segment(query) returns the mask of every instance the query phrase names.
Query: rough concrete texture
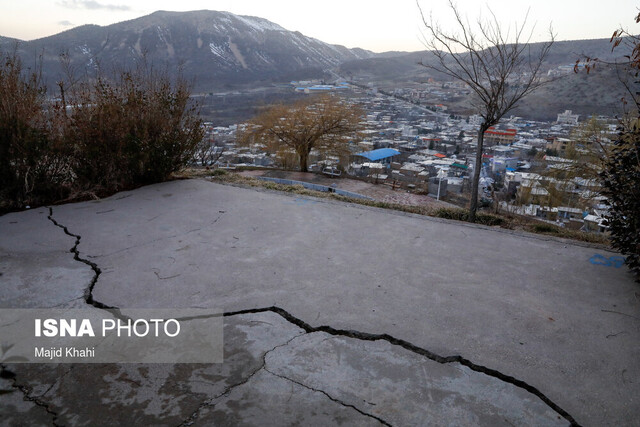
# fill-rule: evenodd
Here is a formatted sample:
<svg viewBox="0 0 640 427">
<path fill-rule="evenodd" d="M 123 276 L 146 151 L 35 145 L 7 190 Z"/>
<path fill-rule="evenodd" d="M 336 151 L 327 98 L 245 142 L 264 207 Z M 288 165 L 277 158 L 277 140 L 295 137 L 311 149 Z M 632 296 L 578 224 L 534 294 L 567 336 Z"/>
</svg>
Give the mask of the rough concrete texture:
<svg viewBox="0 0 640 427">
<path fill-rule="evenodd" d="M 245 383 L 254 374 L 262 368 L 264 355 L 273 348 L 287 343 L 290 339 L 304 332 L 275 314 L 255 314 L 230 318 L 225 324 L 225 363 L 208 365 L 198 364 L 144 364 L 102 365 L 86 364 L 52 365 L 8 365 L 6 369 L 17 374 L 15 383 L 30 388 L 29 396 L 45 400 L 53 414 L 52 420 L 59 425 L 178 425 L 188 420 L 196 421 L 201 410 L 210 406 L 210 402 L 221 396 L 225 396 L 231 389 Z"/>
<path fill-rule="evenodd" d="M 51 416 L 44 408 L 31 401 L 24 399 L 24 395 L 21 390 L 13 386 L 13 380 L 2 378 L 0 381 L 0 418 L 2 425 L 12 425 L 47 426 L 51 424 Z"/>
<path fill-rule="evenodd" d="M 74 259 L 70 249 L 75 243 L 75 238 L 64 234 L 60 228 L 54 226 L 48 218 L 49 211 L 45 207 L 25 212 L 8 214 L 0 217 L 0 280 L 2 292 L 0 296 L 0 308 L 20 308 L 83 307 L 82 297 L 93 276 L 93 272 Z"/>
<path fill-rule="evenodd" d="M 547 406 L 537 397 L 513 385 L 456 364 L 441 364 L 384 341 L 368 342 L 346 337 L 329 337 L 321 333 L 314 333 L 295 340 L 292 344 L 269 354 L 266 359 L 268 371 L 280 377 L 290 379 L 315 390 L 321 390 L 345 403 L 360 407 L 394 425 L 438 425 L 445 420 L 448 425 L 566 425 L 566 421 L 559 419 L 558 414 Z"/>
<path fill-rule="evenodd" d="M 65 231 L 47 219 L 47 209 L 0 216 L 0 307 L 44 307 L 83 303 L 78 297 L 91 288 L 90 303 L 129 308 L 222 307 L 225 311 L 225 363 L 220 365 L 10 365 L 5 372 L 14 372 L 13 386 L 41 405 L 27 402 L 25 421 L 38 409 L 59 425 L 104 424 L 108 415 L 117 423 L 255 425 L 380 425 L 486 425 L 503 424 L 526 425 L 576 424 L 591 425 L 633 425 L 638 421 L 640 386 L 640 290 L 626 270 L 601 261 L 617 254 L 586 245 L 318 199 L 217 185 L 200 179 L 153 185 L 98 201 L 53 207 L 52 217 Z M 76 242 L 79 235 L 78 261 L 69 250 Z M 1 395 L 0 411 L 7 413 L 9 405 Z"/>
</svg>

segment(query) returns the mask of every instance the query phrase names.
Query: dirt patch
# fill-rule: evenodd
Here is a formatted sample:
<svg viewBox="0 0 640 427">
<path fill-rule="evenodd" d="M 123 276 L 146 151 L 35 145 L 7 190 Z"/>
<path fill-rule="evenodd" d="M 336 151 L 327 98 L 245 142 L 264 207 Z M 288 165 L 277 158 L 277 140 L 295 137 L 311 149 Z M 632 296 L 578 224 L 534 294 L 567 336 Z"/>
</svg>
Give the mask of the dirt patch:
<svg viewBox="0 0 640 427">
<path fill-rule="evenodd" d="M 375 184 L 355 179 L 345 178 L 331 178 L 320 174 L 277 170 L 252 170 L 239 172 L 240 176 L 253 177 L 259 177 L 261 176 L 274 178 L 287 179 L 327 186 L 335 185 L 336 188 L 364 195 L 372 198 L 377 201 L 412 206 L 445 207 L 457 207 L 450 203 L 439 201 L 429 196 L 411 193 L 401 189 L 394 189 L 383 184 Z"/>
</svg>

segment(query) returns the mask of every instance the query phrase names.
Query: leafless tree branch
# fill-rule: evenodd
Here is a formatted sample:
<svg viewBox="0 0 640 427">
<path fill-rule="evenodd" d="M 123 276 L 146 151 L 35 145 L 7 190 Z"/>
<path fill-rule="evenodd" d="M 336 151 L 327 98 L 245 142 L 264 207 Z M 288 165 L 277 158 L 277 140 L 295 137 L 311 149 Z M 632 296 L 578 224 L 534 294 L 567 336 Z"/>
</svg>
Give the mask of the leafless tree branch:
<svg viewBox="0 0 640 427">
<path fill-rule="evenodd" d="M 521 25 L 516 24 L 512 35 L 510 27 L 505 29 L 493 11 L 489 10 L 490 19 L 478 19 L 474 28 L 453 2 L 449 0 L 449 6 L 456 23 L 454 31 L 446 31 L 434 20 L 432 15 L 427 19 L 418 0 L 416 0 L 420 15 L 426 31 L 423 40 L 432 57 L 430 61 L 421 61 L 422 66 L 465 83 L 475 95 L 480 115 L 485 119 L 478 132 L 478 142 L 470 208 L 470 220 L 474 222 L 477 208 L 478 188 L 482 157 L 484 133 L 488 128 L 495 125 L 526 96 L 547 82 L 542 79 L 542 67 L 555 38 L 553 31 L 549 28 L 549 41 L 543 44 L 537 57 L 531 54 L 530 45 L 533 29 L 526 34 L 528 10 Z"/>
</svg>

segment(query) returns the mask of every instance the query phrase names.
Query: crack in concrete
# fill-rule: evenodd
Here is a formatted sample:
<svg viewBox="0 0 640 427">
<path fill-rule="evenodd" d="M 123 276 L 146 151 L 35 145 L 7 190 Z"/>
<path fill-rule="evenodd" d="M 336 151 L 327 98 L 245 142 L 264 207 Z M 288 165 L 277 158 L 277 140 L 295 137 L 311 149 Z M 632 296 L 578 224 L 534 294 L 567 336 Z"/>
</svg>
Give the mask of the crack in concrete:
<svg viewBox="0 0 640 427">
<path fill-rule="evenodd" d="M 367 341 L 386 341 L 441 364 L 457 363 L 474 371 L 493 377 L 527 391 L 540 399 L 548 406 L 565 419 L 574 427 L 580 426 L 574 418 L 566 411 L 535 387 L 523 381 L 490 368 L 476 364 L 459 355 L 447 356 L 441 356 L 404 340 L 396 338 L 388 334 L 374 334 L 351 330 L 337 329 L 327 325 L 314 327 L 281 308 L 274 306 L 258 308 L 223 313 L 224 318 L 238 315 L 271 312 L 278 314 L 288 322 L 297 326 L 307 333 L 322 332 L 336 336 L 342 336 Z M 82 236 L 71 233 L 66 226 L 59 224 L 53 217 L 53 210 L 50 206 L 48 219 L 68 235 L 76 238 L 75 244 L 70 250 L 74 255 L 74 259 L 91 267 L 94 272 L 94 276 L 85 292 L 85 302 L 99 309 L 119 311 L 117 307 L 112 307 L 93 299 L 93 291 L 101 271 L 97 264 L 81 257 L 78 248 Z M 234 388 L 244 385 L 255 375 L 263 369 L 275 376 L 280 376 L 266 369 L 266 355 L 282 346 L 286 346 L 301 334 L 294 337 L 285 343 L 277 346 L 263 354 L 263 362 L 261 367 L 257 369 L 243 381 L 228 387 L 224 392 L 213 398 L 203 402 L 196 411 L 179 426 L 190 425 L 196 420 L 200 411 L 208 406 L 215 407 L 214 401 L 230 393 Z M 289 378 L 280 377 L 314 391 L 323 393 L 332 400 L 343 405 L 354 409 L 364 415 L 372 417 L 385 425 L 390 425 L 385 421 L 370 414 L 365 413 L 355 407 L 335 399 L 323 391 L 314 389 Z M 57 418 L 57 413 L 51 410 L 48 405 L 36 398 L 30 398 L 34 403 L 45 408 L 47 412 L 54 415 L 54 426 Z M 7 372 L 12 375 L 13 386 L 19 388 L 27 398 L 24 386 L 15 386 L 15 374 L 7 370 L 1 365 L 2 373 Z M 220 210 L 218 217 L 209 226 L 213 225 L 218 222 L 225 212 Z"/>
<path fill-rule="evenodd" d="M 11 387 L 20 391 L 23 395 L 23 400 L 34 403 L 36 406 L 44 408 L 47 413 L 52 416 L 52 425 L 56 427 L 61 427 L 62 425 L 57 423 L 58 417 L 58 413 L 52 409 L 49 404 L 40 399 L 41 396 L 32 396 L 31 393 L 32 390 L 28 387 L 17 383 L 16 374 L 7 369 L 5 365 L 0 365 L 0 378 L 11 380 Z"/>
<path fill-rule="evenodd" d="M 71 233 L 66 226 L 59 224 L 53 217 L 53 209 L 49 206 L 49 214 L 47 217 L 54 225 L 62 229 L 67 235 L 76 239 L 74 245 L 69 251 L 74 254 L 74 260 L 87 265 L 94 271 L 94 275 L 87 288 L 85 289 L 83 297 L 85 303 L 99 309 L 113 309 L 113 308 L 93 299 L 93 290 L 101 273 L 100 268 L 94 263 L 81 257 L 78 248 L 82 236 Z M 58 413 L 52 409 L 48 403 L 40 399 L 51 390 L 55 383 L 44 393 L 40 396 L 35 397 L 31 395 L 31 389 L 27 386 L 18 384 L 15 373 L 7 369 L 5 365 L 0 365 L 0 378 L 11 379 L 12 387 L 18 390 L 23 394 L 25 400 L 29 401 L 42 408 L 53 417 L 52 422 L 53 426 L 61 426 L 57 423 Z"/>
<path fill-rule="evenodd" d="M 628 317 L 633 318 L 637 320 L 640 320 L 640 317 L 635 316 L 620 312 L 619 311 L 609 310 L 602 309 L 601 312 L 603 312 L 617 314 Z"/>
<path fill-rule="evenodd" d="M 217 400 L 229 394 L 233 390 L 248 383 L 256 374 L 262 370 L 266 370 L 266 356 L 277 349 L 288 345 L 297 338 L 306 334 L 306 332 L 297 335 L 291 338 L 284 343 L 275 346 L 262 355 L 262 364 L 243 380 L 229 386 L 221 393 L 211 398 L 207 399 L 185 420 L 176 427 L 188 426 L 192 425 L 196 420 L 203 409 L 207 407 L 214 408 Z"/>
<path fill-rule="evenodd" d="M 85 303 L 99 309 L 113 309 L 116 307 L 111 307 L 97 301 L 93 297 L 93 290 L 101 273 L 100 268 L 94 263 L 81 257 L 78 248 L 82 236 L 71 233 L 66 226 L 59 224 L 53 217 L 53 209 L 49 206 L 49 214 L 47 218 L 56 226 L 62 229 L 67 235 L 76 239 L 74 245 L 69 251 L 74 254 L 74 260 L 87 265 L 94 271 L 94 275 L 87 288 L 85 289 L 83 297 Z M 53 416 L 52 425 L 59 426 L 57 422 L 58 417 L 58 413 L 52 409 L 49 404 L 40 399 L 49 392 L 58 381 L 54 382 L 41 396 L 31 396 L 31 389 L 27 386 L 17 384 L 16 374 L 7 369 L 5 365 L 0 365 L 0 378 L 11 379 L 12 387 L 18 390 L 23 394 L 25 400 L 32 402 L 36 405 L 45 409 L 47 413 Z M 63 376 L 71 372 L 70 368 Z"/>
<path fill-rule="evenodd" d="M 392 427 L 392 425 L 386 421 L 372 414 L 367 413 L 361 410 L 355 406 L 342 401 L 338 399 L 333 397 L 323 390 L 317 389 L 307 385 L 285 376 L 275 373 L 271 371 L 265 366 L 263 369 L 270 374 L 274 376 L 293 383 L 298 385 L 306 389 L 323 394 L 329 399 L 334 402 L 339 404 L 342 406 L 350 408 L 367 417 L 373 418 L 379 422 L 383 425 L 387 426 Z"/>
<path fill-rule="evenodd" d="M 89 285 L 84 293 L 84 298 L 86 303 L 100 309 L 114 309 L 117 307 L 112 307 L 95 300 L 93 297 L 93 290 L 101 273 L 101 269 L 94 263 L 84 258 L 81 258 L 78 248 L 81 240 L 81 236 L 76 234 L 71 233 L 67 227 L 57 222 L 53 217 L 53 209 L 49 206 L 49 214 L 47 218 L 56 226 L 62 229 L 67 235 L 76 239 L 74 245 L 69 251 L 74 254 L 74 260 L 86 264 L 94 271 L 94 275 Z"/>
<path fill-rule="evenodd" d="M 65 377 L 73 370 L 74 366 L 75 365 L 71 365 L 68 370 L 53 382 L 50 387 L 47 388 L 47 390 L 38 396 L 36 397 L 41 398 L 43 397 L 52 390 L 55 385 L 60 384 Z"/>
<path fill-rule="evenodd" d="M 142 243 L 132 246 L 116 250 L 112 252 L 88 257 L 94 259 L 98 258 L 109 257 L 120 253 L 139 248 L 151 245 L 160 241 L 172 239 L 182 237 L 198 231 L 204 230 L 208 229 L 217 223 L 222 217 L 226 211 L 220 211 L 218 216 L 210 223 L 204 227 L 192 229 L 185 232 L 157 238 L 147 242 Z M 71 234 L 69 235 L 76 236 Z"/>
<path fill-rule="evenodd" d="M 299 327 L 308 333 L 321 332 L 336 336 L 342 336 L 365 341 L 385 341 L 427 358 L 441 364 L 457 363 L 474 371 L 493 377 L 522 389 L 536 396 L 557 413 L 569 422 L 571 426 L 576 427 L 581 425 L 566 411 L 535 387 L 523 381 L 488 367 L 477 364 L 459 355 L 447 356 L 442 356 L 403 340 L 387 334 L 374 334 L 352 330 L 337 329 L 330 326 L 322 326 L 314 327 L 281 308 L 274 306 L 259 308 L 224 313 L 225 317 L 247 314 L 270 312 L 276 313 L 289 322 Z"/>
</svg>

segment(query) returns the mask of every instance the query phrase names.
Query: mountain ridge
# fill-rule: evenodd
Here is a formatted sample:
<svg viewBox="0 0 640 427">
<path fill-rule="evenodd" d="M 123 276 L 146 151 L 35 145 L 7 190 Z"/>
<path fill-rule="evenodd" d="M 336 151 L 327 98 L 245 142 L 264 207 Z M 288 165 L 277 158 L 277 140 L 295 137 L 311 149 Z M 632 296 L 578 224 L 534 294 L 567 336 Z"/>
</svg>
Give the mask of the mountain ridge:
<svg viewBox="0 0 640 427">
<path fill-rule="evenodd" d="M 143 58 L 158 67 L 165 67 L 170 73 L 179 68 L 184 77 L 194 82 L 194 92 L 206 93 L 262 87 L 294 80 L 322 79 L 333 80 L 340 77 L 385 89 L 419 86 L 433 77 L 436 81 L 447 80 L 417 64 L 431 59 L 428 51 L 405 52 L 397 51 L 375 53 L 362 49 L 329 44 L 295 31 L 290 31 L 264 18 L 221 11 L 200 10 L 185 12 L 157 11 L 149 15 L 105 26 L 87 24 L 32 41 L 24 41 L 0 36 L 0 50 L 11 51 L 16 46 L 25 63 L 32 63 L 34 56 L 41 56 L 44 81 L 54 90 L 56 83 L 66 77 L 59 54 L 66 53 L 75 78 L 92 75 L 99 68 L 106 72 L 135 67 Z M 581 114 L 610 114 L 618 107 L 625 92 L 617 82 L 616 73 L 602 65 L 589 73 L 567 74 L 560 80 L 545 86 L 521 103 L 513 113 L 550 121 L 559 110 L 571 109 Z M 610 39 L 585 39 L 555 42 L 544 64 L 545 72 L 563 66 L 566 70 L 573 67 L 576 60 L 588 56 L 610 61 L 626 54 L 622 45 L 612 53 Z M 460 98 L 455 100 L 442 100 L 460 114 L 470 113 L 468 99 Z M 532 43 L 531 47 L 533 54 L 542 43 Z"/>
<path fill-rule="evenodd" d="M 42 53 L 44 74 L 48 81 L 57 81 L 63 72 L 59 59 L 60 54 L 67 53 L 71 64 L 76 68 L 95 68 L 103 64 L 117 64 L 121 67 L 131 67 L 144 56 L 171 68 L 180 65 L 186 77 L 195 80 L 200 89 L 223 87 L 246 84 L 256 81 L 281 81 L 291 78 L 314 78 L 323 77 L 326 71 L 347 60 L 365 59 L 375 54 L 360 48 L 350 49 L 343 46 L 329 44 L 294 31 L 289 31 L 277 24 L 262 18 L 216 11 L 201 10 L 186 12 L 158 11 L 142 17 L 105 26 L 88 24 L 35 40 L 18 42 L 20 54 Z M 6 40 L 0 43 L 3 48 L 15 41 Z"/>
</svg>

